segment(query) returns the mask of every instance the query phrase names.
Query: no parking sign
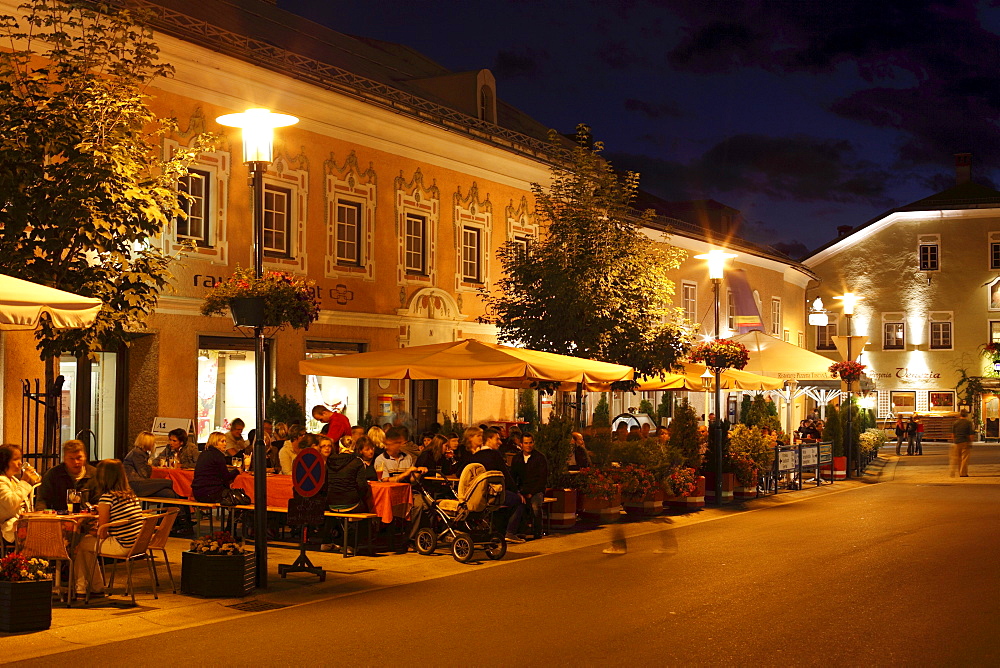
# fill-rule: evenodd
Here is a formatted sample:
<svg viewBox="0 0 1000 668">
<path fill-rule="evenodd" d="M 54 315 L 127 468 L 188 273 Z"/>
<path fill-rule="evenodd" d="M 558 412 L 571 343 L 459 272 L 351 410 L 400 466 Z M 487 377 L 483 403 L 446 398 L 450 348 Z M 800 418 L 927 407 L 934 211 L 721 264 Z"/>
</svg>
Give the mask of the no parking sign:
<svg viewBox="0 0 1000 668">
<path fill-rule="evenodd" d="M 322 489 L 325 482 L 326 470 L 326 460 L 316 448 L 309 447 L 300 451 L 293 463 L 292 472 L 293 489 L 299 496 L 309 498 L 314 496 Z"/>
</svg>

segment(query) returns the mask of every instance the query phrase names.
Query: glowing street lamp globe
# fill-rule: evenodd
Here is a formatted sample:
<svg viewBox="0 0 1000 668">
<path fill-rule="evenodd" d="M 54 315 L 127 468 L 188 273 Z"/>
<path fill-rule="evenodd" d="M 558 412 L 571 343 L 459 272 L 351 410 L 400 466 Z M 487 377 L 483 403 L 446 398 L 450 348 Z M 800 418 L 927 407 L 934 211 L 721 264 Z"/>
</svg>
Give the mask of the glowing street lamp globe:
<svg viewBox="0 0 1000 668">
<path fill-rule="evenodd" d="M 726 260 L 737 257 L 736 254 L 727 252 L 719 249 L 714 249 L 706 253 L 693 256 L 696 259 L 700 259 L 707 260 L 709 268 L 709 276 L 711 280 L 722 279 L 724 274 Z"/>
<path fill-rule="evenodd" d="M 274 113 L 262 108 L 253 108 L 241 113 L 236 113 L 220 116 L 216 120 L 220 125 L 242 129 L 244 162 L 249 164 L 257 162 L 270 163 L 273 159 L 273 129 L 280 127 L 285 127 L 296 124 L 299 119 L 291 115 Z"/>
</svg>

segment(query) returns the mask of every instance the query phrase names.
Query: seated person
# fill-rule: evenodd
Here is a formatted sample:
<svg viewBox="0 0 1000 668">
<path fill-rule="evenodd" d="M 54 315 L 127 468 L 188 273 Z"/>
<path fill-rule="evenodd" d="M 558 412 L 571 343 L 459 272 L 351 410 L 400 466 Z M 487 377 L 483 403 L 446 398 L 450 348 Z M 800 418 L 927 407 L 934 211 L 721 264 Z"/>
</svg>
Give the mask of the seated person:
<svg viewBox="0 0 1000 668">
<path fill-rule="evenodd" d="M 430 442 L 417 459 L 414 465 L 418 468 L 425 469 L 427 473 L 431 475 L 452 476 L 457 474 L 455 457 L 450 445 L 449 439 L 439 434 L 432 437 Z"/>
<path fill-rule="evenodd" d="M 353 442 L 353 452 L 362 462 L 366 468 L 370 470 L 371 479 L 375 480 L 374 460 L 376 455 L 374 445 L 366 436 L 363 436 Z"/>
<path fill-rule="evenodd" d="M 516 535 L 524 509 L 524 505 L 521 497 L 517 491 L 517 484 L 513 477 L 509 468 L 499 451 L 500 441 L 499 433 L 495 429 L 487 428 L 482 435 L 483 443 L 482 447 L 470 457 L 470 463 L 478 463 L 483 465 L 487 471 L 499 471 L 503 473 L 505 481 L 505 497 L 503 505 L 513 509 L 506 525 L 506 541 L 513 543 L 523 543 L 525 540 Z"/>
<path fill-rule="evenodd" d="M 511 466 L 511 473 L 517 486 L 517 490 L 526 506 L 531 509 L 532 527 L 535 539 L 542 537 L 542 516 L 541 511 L 548 479 L 548 462 L 542 453 L 535 450 L 533 434 L 527 433 L 522 436 L 522 452 L 514 456 Z"/>
<path fill-rule="evenodd" d="M 384 442 L 385 452 L 374 459 L 375 470 L 379 480 L 385 482 L 412 472 L 414 460 L 410 455 L 401 451 L 408 435 L 404 427 L 393 427 L 386 433 Z"/>
<path fill-rule="evenodd" d="M 354 443 L 362 437 L 366 436 L 366 432 L 364 428 L 357 425 L 351 427 L 350 435 L 352 442 L 352 448 Z"/>
<path fill-rule="evenodd" d="M 626 423 L 623 421 L 618 423 L 618 425 L 614 432 L 613 441 L 623 442 L 627 440 L 628 434 L 628 428 Z"/>
<path fill-rule="evenodd" d="M 22 466 L 22 451 L 18 445 L 0 445 L 0 533 L 6 542 L 13 543 L 15 538 L 15 523 L 22 513 L 31 511 L 31 494 L 33 485 L 40 481 L 32 466 Z"/>
<path fill-rule="evenodd" d="M 571 445 L 572 447 L 568 461 L 569 470 L 577 470 L 590 467 L 590 463 L 589 454 L 585 446 L 584 436 L 579 432 L 573 432 L 571 435 Z M 619 429 L 623 428 L 622 424 Z"/>
<path fill-rule="evenodd" d="M 291 475 L 294 461 L 300 451 L 302 441 L 306 434 L 305 428 L 297 424 L 289 427 L 286 441 L 279 453 L 280 469 L 280 473 L 284 475 Z"/>
<path fill-rule="evenodd" d="M 59 511 L 67 510 L 67 491 L 71 489 L 88 490 L 88 502 L 96 503 L 97 499 L 91 495 L 96 468 L 87 463 L 85 444 L 78 440 L 67 440 L 62 445 L 63 462 L 45 472 L 36 494 L 35 510 L 49 509 Z"/>
<path fill-rule="evenodd" d="M 142 516 L 141 505 L 129 484 L 123 464 L 120 460 L 102 460 L 95 469 L 95 490 L 97 505 L 98 528 L 102 525 L 123 520 L 131 520 L 129 524 L 109 529 L 109 536 L 102 544 L 102 553 L 111 556 L 128 554 L 141 530 Z M 80 540 L 73 563 L 76 579 L 77 595 L 86 594 L 86 584 L 90 582 L 90 593 L 103 594 L 104 585 L 100 572 L 95 567 L 97 535 L 86 535 Z"/>
<path fill-rule="evenodd" d="M 327 459 L 326 489 L 325 495 L 330 510 L 342 512 L 363 512 L 371 505 L 370 500 L 371 493 L 368 481 L 375 481 L 374 468 L 367 466 L 351 449 L 330 455 Z M 340 520 L 330 517 L 325 518 L 323 534 L 325 538 L 320 549 L 324 551 L 330 551 L 336 548 L 332 538 L 339 530 Z M 370 449 L 370 444 L 364 436 L 362 446 L 367 444 Z"/>
<path fill-rule="evenodd" d="M 640 428 L 640 435 L 642 440 L 649 438 L 651 430 L 652 425 L 648 423 L 643 423 Z"/>
<path fill-rule="evenodd" d="M 629 430 L 628 436 L 626 437 L 626 441 L 638 441 L 642 439 L 641 426 L 633 425 Z"/>
<path fill-rule="evenodd" d="M 133 448 L 124 458 L 123 463 L 131 490 L 139 497 L 180 498 L 178 494 L 173 490 L 172 483 L 169 479 L 155 479 L 151 478 L 152 470 L 149 461 L 149 456 L 155 446 L 155 435 L 148 431 L 142 431 L 136 437 Z"/>
<path fill-rule="evenodd" d="M 245 428 L 245 423 L 241 418 L 237 418 L 232 421 L 230 430 L 225 433 L 226 443 L 226 453 L 231 457 L 245 450 L 247 442 L 242 433 Z"/>
<path fill-rule="evenodd" d="M 471 461 L 472 455 L 476 453 L 482 446 L 483 438 L 483 430 L 477 427 L 467 427 L 463 433 L 462 442 L 454 450 L 456 458 L 458 462 L 457 472 L 460 476 L 462 470 Z"/>
<path fill-rule="evenodd" d="M 170 450 L 171 456 L 176 456 L 178 460 L 180 469 L 194 469 L 197 461 L 200 455 L 197 444 L 189 440 L 189 436 L 186 430 L 181 428 L 177 428 L 168 432 L 168 445 Z"/>
<path fill-rule="evenodd" d="M 205 450 L 201 454 L 195 467 L 192 485 L 192 493 L 196 501 L 207 503 L 218 503 L 221 499 L 233 480 L 239 475 L 239 471 L 228 467 L 231 459 L 227 454 L 227 444 L 226 435 L 221 432 L 213 432 L 209 435 Z"/>
</svg>

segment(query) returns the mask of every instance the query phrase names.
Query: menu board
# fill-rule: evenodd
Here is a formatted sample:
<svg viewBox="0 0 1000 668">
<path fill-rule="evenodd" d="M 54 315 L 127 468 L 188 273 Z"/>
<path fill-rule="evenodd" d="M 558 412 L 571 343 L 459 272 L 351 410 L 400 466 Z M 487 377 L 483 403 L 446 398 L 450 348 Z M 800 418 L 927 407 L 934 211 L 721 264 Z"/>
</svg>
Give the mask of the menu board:
<svg viewBox="0 0 1000 668">
<path fill-rule="evenodd" d="M 800 445 L 801 457 L 801 463 L 804 468 L 815 467 L 818 463 L 818 453 L 819 447 L 816 445 Z"/>
</svg>

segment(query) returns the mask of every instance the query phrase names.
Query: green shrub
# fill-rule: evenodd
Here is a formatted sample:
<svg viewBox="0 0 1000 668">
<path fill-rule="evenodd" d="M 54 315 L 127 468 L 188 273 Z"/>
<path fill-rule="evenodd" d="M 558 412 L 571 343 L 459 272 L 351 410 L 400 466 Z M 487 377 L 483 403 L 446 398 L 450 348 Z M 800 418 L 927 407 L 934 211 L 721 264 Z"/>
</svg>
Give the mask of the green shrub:
<svg viewBox="0 0 1000 668">
<path fill-rule="evenodd" d="M 601 399 L 596 406 L 594 411 L 592 423 L 593 427 L 599 427 L 606 428 L 610 427 L 610 409 L 606 393 L 602 393 Z"/>
<path fill-rule="evenodd" d="M 280 394 L 275 390 L 272 397 L 267 403 L 265 409 L 265 415 L 274 423 L 282 422 L 288 425 L 295 423 L 305 424 L 306 416 L 303 406 L 295 398 L 290 395 L 284 395 Z"/>
<path fill-rule="evenodd" d="M 549 485 L 554 487 L 564 484 L 564 478 L 568 468 L 568 461 L 571 449 L 570 437 L 573 430 L 573 422 L 571 418 L 553 413 L 548 423 L 540 425 L 535 434 L 536 449 L 547 458 L 549 470 Z"/>
</svg>

